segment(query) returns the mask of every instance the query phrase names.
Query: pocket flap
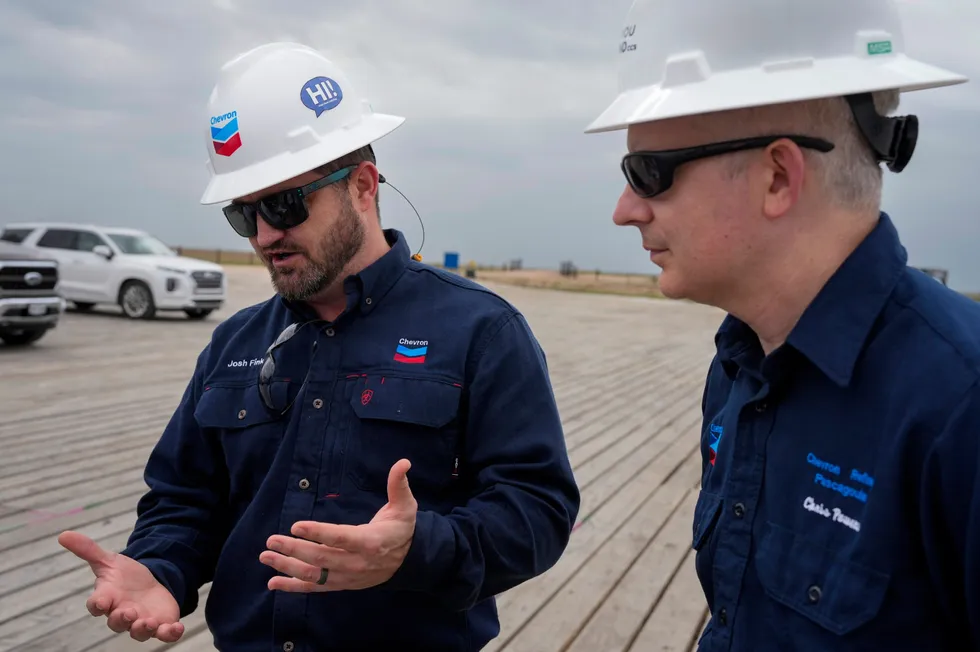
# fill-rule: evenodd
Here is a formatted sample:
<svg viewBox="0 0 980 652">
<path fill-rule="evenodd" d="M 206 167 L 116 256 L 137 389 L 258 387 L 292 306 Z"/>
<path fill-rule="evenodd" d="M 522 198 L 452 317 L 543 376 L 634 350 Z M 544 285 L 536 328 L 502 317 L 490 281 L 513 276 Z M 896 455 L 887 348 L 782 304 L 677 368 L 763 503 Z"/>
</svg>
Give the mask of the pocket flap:
<svg viewBox="0 0 980 652">
<path fill-rule="evenodd" d="M 256 384 L 242 386 L 222 386 L 212 385 L 205 388 L 197 404 L 194 415 L 197 422 L 203 428 L 228 429 L 240 429 L 277 420 L 279 415 L 268 410 L 263 403 Z M 285 392 L 274 383 L 272 387 L 273 398 Z"/>
<path fill-rule="evenodd" d="M 693 549 L 700 550 L 708 535 L 713 529 L 718 517 L 723 501 L 721 496 L 701 490 L 694 510 L 693 527 Z"/>
<path fill-rule="evenodd" d="M 460 386 L 439 380 L 397 377 L 386 377 L 378 380 L 371 380 L 351 397 L 351 406 L 360 419 L 384 420 L 401 422 L 436 428 L 440 428 L 451 422 L 457 416 L 462 391 Z"/>
<path fill-rule="evenodd" d="M 824 547 L 805 536 L 769 522 L 759 543 L 755 560 L 760 582 L 770 597 L 791 608 L 832 632 L 843 635 L 871 620 L 882 606 L 890 575 L 848 559 L 845 552 Z"/>
</svg>

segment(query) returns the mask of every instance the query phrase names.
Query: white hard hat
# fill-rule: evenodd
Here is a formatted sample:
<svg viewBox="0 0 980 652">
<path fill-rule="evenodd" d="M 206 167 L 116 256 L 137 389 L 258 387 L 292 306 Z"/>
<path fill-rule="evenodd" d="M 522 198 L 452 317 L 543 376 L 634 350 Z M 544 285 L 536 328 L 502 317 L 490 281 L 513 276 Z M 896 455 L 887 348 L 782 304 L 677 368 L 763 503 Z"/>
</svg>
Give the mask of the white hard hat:
<svg viewBox="0 0 980 652">
<path fill-rule="evenodd" d="M 585 134 L 618 130 L 633 124 L 701 113 L 825 97 L 844 96 L 887 89 L 910 91 L 966 82 L 968 78 L 907 57 L 900 19 L 893 0 L 683 0 L 635 0 L 617 40 L 619 63 L 619 95 L 586 129 Z"/>
<path fill-rule="evenodd" d="M 379 139 L 400 126 L 406 118 L 374 112 L 367 100 L 362 98 L 339 67 L 316 50 L 297 43 L 270 43 L 245 52 L 225 64 L 208 100 L 205 129 L 210 179 L 201 199 L 202 204 L 219 203 L 256 192 L 316 168 Z"/>
</svg>

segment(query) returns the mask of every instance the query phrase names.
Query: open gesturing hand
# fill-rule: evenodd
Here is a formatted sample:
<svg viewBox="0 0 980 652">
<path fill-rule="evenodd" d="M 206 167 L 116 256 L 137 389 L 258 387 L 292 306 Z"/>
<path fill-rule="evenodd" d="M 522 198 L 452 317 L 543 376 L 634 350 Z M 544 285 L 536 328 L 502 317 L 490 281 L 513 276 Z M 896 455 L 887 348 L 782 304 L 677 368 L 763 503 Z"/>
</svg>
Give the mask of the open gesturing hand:
<svg viewBox="0 0 980 652">
<path fill-rule="evenodd" d="M 270 550 L 261 553 L 259 561 L 287 575 L 270 578 L 269 589 L 293 592 L 314 592 L 362 589 L 380 584 L 391 578 L 401 565 L 412 543 L 416 522 L 417 502 L 412 493 L 407 478 L 410 462 L 402 458 L 391 467 L 388 479 L 388 501 L 366 525 L 348 525 L 301 521 L 294 524 L 290 532 L 295 536 L 273 535 L 266 542 Z M 323 568 L 328 569 L 326 584 L 317 584 Z"/>
<path fill-rule="evenodd" d="M 184 626 L 179 621 L 179 606 L 167 588 L 160 584 L 144 565 L 126 556 L 106 551 L 90 538 L 77 532 L 65 531 L 57 539 L 62 546 L 89 564 L 95 576 L 94 589 L 86 601 L 87 610 L 94 616 L 107 616 L 107 626 L 115 632 L 129 631 L 132 638 L 139 641 L 145 641 L 153 637 L 165 642 L 176 642 L 184 633 Z"/>
</svg>

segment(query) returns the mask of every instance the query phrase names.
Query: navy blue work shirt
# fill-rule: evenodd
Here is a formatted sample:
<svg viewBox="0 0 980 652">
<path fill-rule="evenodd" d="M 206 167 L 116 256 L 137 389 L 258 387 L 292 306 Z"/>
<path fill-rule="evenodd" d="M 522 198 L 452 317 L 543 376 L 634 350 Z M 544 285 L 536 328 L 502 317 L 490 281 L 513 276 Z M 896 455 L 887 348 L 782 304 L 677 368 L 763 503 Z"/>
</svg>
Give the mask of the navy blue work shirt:
<svg viewBox="0 0 980 652">
<path fill-rule="evenodd" d="M 744 323 L 728 315 L 716 335 L 717 354 L 711 365 L 703 398 L 702 487 L 692 523 L 697 572 L 712 615 L 701 637 L 699 651 L 908 651 L 977 650 L 980 640 L 980 305 L 906 265 L 906 254 L 888 214 L 881 213 L 878 224 L 817 295 L 783 345 L 765 357 L 756 336 Z"/>
<path fill-rule="evenodd" d="M 300 305 L 291 305 L 277 297 L 241 311 L 219 325 L 201 355 L 178 408 L 148 460 L 144 477 L 150 489 L 138 503 L 138 521 L 123 554 L 141 561 L 174 594 L 183 617 L 196 608 L 198 587 L 213 579 L 205 613 L 219 649 L 233 651 L 478 650 L 500 631 L 493 596 L 545 571 L 560 558 L 581 505 L 543 353 L 521 313 L 489 290 L 458 276 L 411 260 L 402 234 L 388 230 L 391 250 L 362 272 L 345 280 L 347 310 L 330 324 Z M 307 594 L 271 591 L 266 584 L 276 571 L 258 561 L 270 535 L 289 534 L 293 523 L 303 520 L 347 524 L 367 523 L 387 501 L 387 479 L 391 466 L 402 457 L 410 459 L 409 484 L 419 506 L 414 539 L 403 565 L 389 582 L 369 589 Z M 266 350 L 291 323 L 307 324 L 274 353 L 277 366 L 271 393 L 276 407 L 292 404 L 284 417 L 264 406 L 258 388 L 259 372 Z"/>
</svg>

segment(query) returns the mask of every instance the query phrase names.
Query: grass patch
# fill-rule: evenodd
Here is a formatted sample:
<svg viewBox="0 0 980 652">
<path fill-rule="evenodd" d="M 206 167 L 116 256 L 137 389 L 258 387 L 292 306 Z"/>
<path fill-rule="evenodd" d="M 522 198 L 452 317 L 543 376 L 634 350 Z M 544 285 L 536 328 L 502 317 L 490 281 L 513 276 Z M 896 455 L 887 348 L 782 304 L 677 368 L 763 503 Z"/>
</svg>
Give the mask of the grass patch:
<svg viewBox="0 0 980 652">
<path fill-rule="evenodd" d="M 589 271 L 581 271 L 575 276 L 564 276 L 554 270 L 529 269 L 513 270 L 495 270 L 479 269 L 476 280 L 500 283 L 522 287 L 537 288 L 571 292 L 655 298 L 664 298 L 658 287 L 656 276 L 639 274 L 618 274 Z"/>
</svg>

